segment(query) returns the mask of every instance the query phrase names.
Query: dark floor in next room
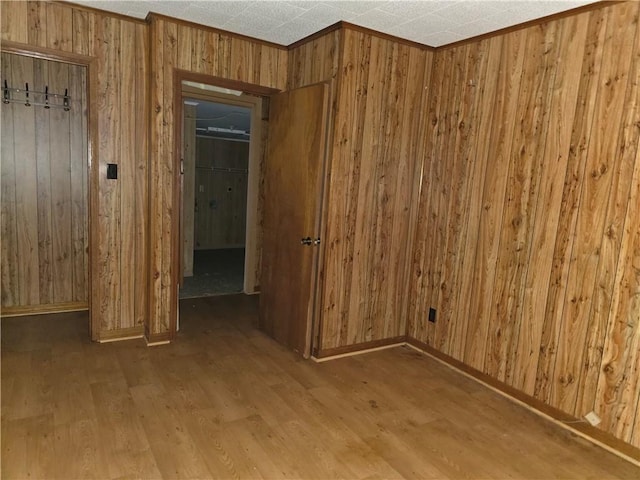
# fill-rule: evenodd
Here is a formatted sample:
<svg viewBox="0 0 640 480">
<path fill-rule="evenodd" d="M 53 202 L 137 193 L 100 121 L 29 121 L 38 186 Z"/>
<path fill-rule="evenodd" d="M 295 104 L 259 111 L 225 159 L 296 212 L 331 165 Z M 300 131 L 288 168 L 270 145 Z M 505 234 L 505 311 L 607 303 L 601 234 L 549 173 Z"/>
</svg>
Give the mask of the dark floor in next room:
<svg viewBox="0 0 640 480">
<path fill-rule="evenodd" d="M 232 249 L 198 250 L 194 251 L 194 275 L 190 277 L 185 277 L 183 286 L 180 290 L 180 298 L 191 298 L 243 292 L 245 248 L 234 248 Z"/>
</svg>

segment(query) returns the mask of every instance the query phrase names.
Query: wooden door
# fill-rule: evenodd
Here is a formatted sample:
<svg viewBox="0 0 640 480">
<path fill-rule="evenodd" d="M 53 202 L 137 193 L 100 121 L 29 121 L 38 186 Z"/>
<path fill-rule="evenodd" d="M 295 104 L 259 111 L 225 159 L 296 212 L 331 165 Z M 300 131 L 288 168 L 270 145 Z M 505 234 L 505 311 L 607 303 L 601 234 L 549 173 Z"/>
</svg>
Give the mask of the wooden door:
<svg viewBox="0 0 640 480">
<path fill-rule="evenodd" d="M 306 357 L 310 355 L 312 323 L 315 299 L 317 262 L 319 244 L 304 245 L 300 240 L 308 237 L 314 240 L 319 238 L 321 201 L 323 187 L 327 113 L 327 85 L 317 84 L 271 96 L 268 146 L 264 178 L 264 214 L 261 287 L 259 324 L 261 329 L 281 343 Z"/>
</svg>

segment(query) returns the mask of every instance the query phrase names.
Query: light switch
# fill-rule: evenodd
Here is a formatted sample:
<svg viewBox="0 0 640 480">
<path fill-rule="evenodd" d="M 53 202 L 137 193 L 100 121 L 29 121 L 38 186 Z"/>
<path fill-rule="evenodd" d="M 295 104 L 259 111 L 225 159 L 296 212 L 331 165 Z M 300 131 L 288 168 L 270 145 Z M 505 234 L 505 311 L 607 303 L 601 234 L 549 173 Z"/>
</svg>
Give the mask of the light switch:
<svg viewBox="0 0 640 480">
<path fill-rule="evenodd" d="M 118 173 L 118 166 L 119 165 L 110 163 L 108 164 L 107 165 L 107 179 L 117 179 Z"/>
</svg>

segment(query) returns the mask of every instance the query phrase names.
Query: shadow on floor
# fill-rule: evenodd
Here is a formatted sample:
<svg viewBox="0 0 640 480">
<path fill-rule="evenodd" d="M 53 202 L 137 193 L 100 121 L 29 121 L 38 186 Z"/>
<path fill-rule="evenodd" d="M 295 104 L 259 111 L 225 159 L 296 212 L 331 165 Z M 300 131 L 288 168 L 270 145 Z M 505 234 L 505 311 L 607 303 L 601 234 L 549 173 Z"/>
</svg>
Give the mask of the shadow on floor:
<svg viewBox="0 0 640 480">
<path fill-rule="evenodd" d="M 245 249 L 241 248 L 233 249 L 199 250 L 194 251 L 194 275 L 190 277 L 185 277 L 183 286 L 180 290 L 179 298 L 192 298 L 237 293 L 242 292 L 244 279 L 244 265 Z"/>
</svg>

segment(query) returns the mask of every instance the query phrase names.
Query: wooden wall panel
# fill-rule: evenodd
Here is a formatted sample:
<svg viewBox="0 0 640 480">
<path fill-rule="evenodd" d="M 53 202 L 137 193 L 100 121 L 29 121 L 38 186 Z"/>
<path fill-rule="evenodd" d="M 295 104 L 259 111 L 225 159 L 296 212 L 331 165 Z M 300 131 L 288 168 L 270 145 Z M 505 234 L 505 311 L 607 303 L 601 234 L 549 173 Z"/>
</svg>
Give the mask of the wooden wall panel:
<svg viewBox="0 0 640 480">
<path fill-rule="evenodd" d="M 87 279 L 86 251 L 88 244 L 87 214 L 88 202 L 86 183 L 87 179 L 86 128 L 86 67 L 2 53 L 2 81 L 21 89 L 27 82 L 31 91 L 44 91 L 47 85 L 51 93 L 64 93 L 67 89 L 71 99 L 71 110 L 67 112 L 60 108 L 47 109 L 35 103 L 28 107 L 21 103 L 3 104 L 2 157 L 3 183 L 2 207 L 3 239 L 3 267 L 8 269 L 2 280 L 2 308 L 4 313 L 21 313 L 40 310 L 44 306 L 49 310 L 86 307 L 88 302 L 86 285 Z M 43 102 L 44 98 L 31 94 L 31 102 Z"/>
<path fill-rule="evenodd" d="M 593 409 L 604 419 L 601 428 L 636 447 L 640 446 L 638 326 L 640 322 L 638 247 L 640 243 L 638 185 L 640 132 L 638 128 L 640 44 L 638 25 L 640 6 L 635 2 L 623 2 L 459 46 L 439 50 L 435 54 L 427 123 L 424 130 L 425 151 L 412 252 L 413 263 L 408 310 L 408 335 L 488 375 L 569 414 L 581 417 Z M 437 309 L 437 323 L 427 323 L 429 306 Z"/>
<path fill-rule="evenodd" d="M 249 143 L 202 137 L 197 137 L 197 154 L 195 180 L 195 199 L 196 204 L 194 249 L 238 248 L 244 246 L 246 237 L 247 198 Z"/>
<path fill-rule="evenodd" d="M 18 291 L 18 256 L 17 245 L 18 239 L 16 217 L 16 184 L 15 151 L 13 139 L 15 132 L 15 122 L 13 121 L 14 109 L 18 107 L 11 104 L 7 105 L 3 104 L 1 108 L 2 122 L 0 149 L 1 158 L 0 175 L 1 183 L 0 224 L 2 239 L 0 243 L 0 264 L 1 270 L 0 293 L 1 305 L 17 305 L 20 301 Z M 2 78 L 10 78 L 12 69 L 11 62 L 2 61 L 0 65 Z"/>
<path fill-rule="evenodd" d="M 310 40 L 293 48 L 289 52 L 287 89 L 293 89 L 321 82 L 329 82 L 331 88 L 337 76 L 340 54 L 342 30 L 335 30 L 326 34 Z"/>
<path fill-rule="evenodd" d="M 177 288 L 172 283 L 177 253 L 177 242 L 172 241 L 174 216 L 173 211 L 177 206 L 173 188 L 174 178 L 175 131 L 173 105 L 178 85 L 174 85 L 174 72 L 176 68 L 183 68 L 193 73 L 209 75 L 275 89 L 285 89 L 287 76 L 287 53 L 285 49 L 184 23 L 179 23 L 165 17 L 151 15 L 149 27 L 150 31 L 151 111 L 149 138 L 150 158 L 150 259 L 150 285 L 149 300 L 150 318 L 146 336 L 153 341 L 161 341 L 170 338 L 171 325 L 177 314 Z M 191 51 L 191 63 L 181 58 L 187 51 Z"/>
<path fill-rule="evenodd" d="M 326 226 L 324 237 L 323 287 L 321 307 L 320 354 L 336 349 L 403 336 L 405 332 L 405 319 L 400 309 L 406 300 L 406 265 L 404 258 L 411 221 L 411 202 L 417 157 L 409 155 L 411 145 L 420 141 L 419 132 L 415 125 L 421 119 L 407 117 L 405 105 L 421 105 L 425 99 L 426 69 L 431 60 L 429 52 L 356 30 L 342 30 L 342 41 L 329 168 L 328 200 L 325 206 Z"/>
<path fill-rule="evenodd" d="M 123 336 L 141 332 L 147 313 L 147 235 L 148 201 L 147 117 L 148 93 L 147 26 L 142 23 L 63 3 L 34 2 L 2 2 L 2 41 L 22 43 L 25 50 L 46 48 L 55 52 L 85 55 L 88 61 L 93 59 L 92 81 L 96 87 L 97 97 L 90 100 L 89 111 L 97 120 L 95 125 L 88 124 L 83 127 L 96 132 L 97 141 L 91 154 L 93 176 L 90 180 L 92 210 L 90 223 L 92 247 L 92 276 L 91 313 L 97 320 L 95 339 Z M 70 277 L 79 279 L 80 266 L 59 261 L 56 267 L 72 273 Z M 106 163 L 117 163 L 119 167 L 119 180 L 106 180 Z M 51 215 L 55 215 L 55 202 L 67 200 L 52 198 L 44 191 L 41 203 L 53 202 Z M 56 264 L 53 248 L 56 241 L 54 237 L 50 254 L 43 246 L 43 254 L 52 258 L 51 272 Z M 72 217 L 76 215 L 78 204 L 73 204 Z M 75 242 L 74 254 L 79 254 L 79 244 Z M 78 144 L 80 138 L 74 137 L 72 143 Z M 89 262 L 85 247 L 84 262 Z"/>
<path fill-rule="evenodd" d="M 244 247 L 246 237 L 247 173 L 213 171 L 206 169 L 196 169 L 196 185 L 198 189 L 196 193 L 195 236 L 194 249 L 202 249 L 235 248 Z"/>
</svg>

